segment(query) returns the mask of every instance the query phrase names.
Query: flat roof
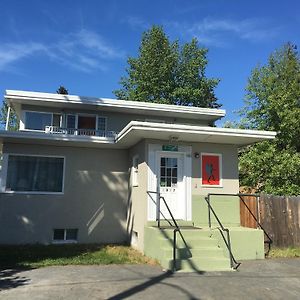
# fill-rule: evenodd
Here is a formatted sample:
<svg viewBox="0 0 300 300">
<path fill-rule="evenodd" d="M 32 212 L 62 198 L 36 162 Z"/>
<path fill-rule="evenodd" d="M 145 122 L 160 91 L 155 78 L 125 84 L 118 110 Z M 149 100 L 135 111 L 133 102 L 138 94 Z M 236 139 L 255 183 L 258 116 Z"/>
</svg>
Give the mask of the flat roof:
<svg viewBox="0 0 300 300">
<path fill-rule="evenodd" d="M 131 121 L 121 132 L 117 134 L 116 138 L 106 138 L 94 136 L 78 136 L 63 134 L 49 134 L 41 132 L 23 131 L 0 131 L 0 142 L 27 143 L 60 145 L 84 147 L 116 148 L 121 149 L 127 149 L 133 146 L 141 140 L 147 139 L 164 141 L 166 143 L 200 143 L 223 144 L 230 144 L 240 147 L 266 140 L 274 139 L 277 132 L 269 131 L 249 130 L 211 127 L 205 126 L 183 125 L 136 121 Z"/>
<path fill-rule="evenodd" d="M 189 142 L 195 143 L 196 142 L 220 144 L 231 144 L 240 147 L 248 145 L 265 140 L 275 139 L 276 132 L 272 131 L 248 130 L 242 129 L 222 128 L 203 126 L 186 125 L 176 124 L 165 124 L 149 122 L 132 121 L 117 135 L 116 142 L 117 144 L 129 147 L 136 144 L 139 140 L 146 139 L 166 140 L 172 143 Z"/>
<path fill-rule="evenodd" d="M 76 108 L 81 108 L 110 111 L 126 113 L 140 114 L 154 116 L 164 116 L 177 118 L 196 119 L 212 121 L 215 121 L 225 116 L 225 110 L 219 109 L 206 108 L 187 106 L 181 106 L 165 104 L 161 104 L 146 102 L 121 100 L 105 98 L 100 98 L 71 95 L 65 95 L 50 93 L 32 92 L 28 91 L 10 90 L 6 90 L 5 97 L 9 104 L 16 108 L 18 110 L 21 104 L 67 108 L 65 107 Z"/>
</svg>

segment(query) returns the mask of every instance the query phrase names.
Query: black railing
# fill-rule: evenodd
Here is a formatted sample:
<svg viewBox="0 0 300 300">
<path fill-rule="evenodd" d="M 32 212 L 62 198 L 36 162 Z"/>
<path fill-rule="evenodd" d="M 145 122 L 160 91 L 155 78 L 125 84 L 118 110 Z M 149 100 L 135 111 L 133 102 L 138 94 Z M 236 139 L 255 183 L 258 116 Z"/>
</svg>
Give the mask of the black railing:
<svg viewBox="0 0 300 300">
<path fill-rule="evenodd" d="M 235 259 L 231 249 L 231 245 L 230 234 L 229 229 L 224 227 L 210 203 L 210 196 L 215 194 L 208 194 L 208 195 L 205 199 L 207 203 L 208 207 L 208 212 L 209 228 L 211 228 L 211 212 L 212 212 L 220 227 L 218 228 L 220 232 L 225 244 L 227 249 L 228 249 L 231 267 L 232 268 L 237 270 L 241 263 L 237 262 L 236 259 Z M 226 236 L 225 238 L 224 232 L 226 232 Z"/>
<path fill-rule="evenodd" d="M 175 227 L 173 231 L 173 254 L 172 271 L 175 272 L 177 268 L 176 267 L 176 259 L 177 261 L 176 254 L 176 242 L 176 238 L 177 232 L 179 233 L 182 240 L 184 244 L 190 255 L 191 256 L 192 256 L 191 252 L 184 238 L 179 226 L 174 217 L 164 197 L 159 194 L 161 193 L 152 191 L 147 191 L 147 194 L 153 199 L 150 194 L 155 194 L 157 195 L 157 199 L 156 203 L 157 211 L 156 217 L 157 225 L 158 228 L 161 228 L 160 219 L 160 215 L 162 215 L 166 221 L 171 225 L 169 226 Z M 173 224 L 162 214 L 160 209 L 161 205 L 159 204 L 161 204 L 160 200 L 162 199 L 172 220 Z"/>
<path fill-rule="evenodd" d="M 257 199 L 261 196 L 258 194 L 252 194 L 244 193 L 246 194 L 241 193 L 233 194 L 227 193 L 229 194 L 215 194 L 212 193 L 208 194 L 208 200 L 210 203 L 210 196 L 236 196 L 240 198 L 240 199 L 256 222 L 257 226 L 258 227 L 262 230 L 263 230 L 265 237 L 266 235 L 267 240 L 264 240 L 264 243 L 268 245 L 268 249 L 265 254 L 266 255 L 268 255 L 270 251 L 271 247 L 271 245 L 273 242 L 271 238 L 261 224 L 258 219 L 259 210 L 258 206 L 258 202 Z M 242 197 L 255 197 L 256 201 L 256 211 L 257 215 L 255 216 L 251 210 Z M 211 226 L 211 221 L 210 212 L 210 208 L 208 214 L 209 222 L 209 226 Z"/>
</svg>

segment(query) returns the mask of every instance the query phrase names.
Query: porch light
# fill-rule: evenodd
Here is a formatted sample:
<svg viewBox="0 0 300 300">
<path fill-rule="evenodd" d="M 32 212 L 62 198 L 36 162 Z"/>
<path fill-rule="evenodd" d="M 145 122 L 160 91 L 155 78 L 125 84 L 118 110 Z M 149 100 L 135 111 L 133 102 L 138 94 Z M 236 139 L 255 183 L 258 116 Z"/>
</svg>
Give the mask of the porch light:
<svg viewBox="0 0 300 300">
<path fill-rule="evenodd" d="M 195 151 L 194 156 L 197 160 L 200 156 L 201 155 L 197 152 L 196 153 Z"/>
</svg>

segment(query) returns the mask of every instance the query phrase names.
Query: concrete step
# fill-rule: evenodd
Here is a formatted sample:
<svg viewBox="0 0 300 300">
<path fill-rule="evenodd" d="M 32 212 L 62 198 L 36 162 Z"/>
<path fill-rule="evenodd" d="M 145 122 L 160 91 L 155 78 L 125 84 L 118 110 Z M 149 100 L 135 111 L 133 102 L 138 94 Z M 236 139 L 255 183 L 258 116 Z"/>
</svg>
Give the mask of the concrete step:
<svg viewBox="0 0 300 300">
<path fill-rule="evenodd" d="M 176 244 L 178 248 L 183 248 L 187 246 L 192 249 L 195 248 L 215 246 L 216 248 L 218 245 L 218 240 L 214 238 L 203 237 L 199 237 L 195 235 L 196 236 L 185 237 L 184 235 L 184 239 L 186 243 L 186 245 L 180 236 L 177 236 L 177 239 Z M 164 248 L 173 247 L 173 238 L 165 238 L 161 236 L 158 239 L 159 247 Z"/>
<path fill-rule="evenodd" d="M 177 271 L 186 272 L 209 271 L 231 271 L 232 269 L 230 265 L 230 260 L 225 258 L 219 257 L 208 257 L 210 258 L 204 257 L 192 257 L 194 258 L 185 259 L 176 261 L 176 269 Z"/>
<path fill-rule="evenodd" d="M 224 253 L 222 248 L 217 246 L 213 246 L 209 247 L 205 246 L 205 247 L 190 248 L 190 249 L 185 248 L 185 247 L 176 249 L 176 257 L 182 259 L 193 257 L 203 257 L 210 258 L 219 257 L 223 258 L 224 257 Z M 163 252 L 165 258 L 172 258 L 173 254 L 173 249 L 169 247 L 161 249 Z"/>
<path fill-rule="evenodd" d="M 197 228 L 189 226 L 181 226 L 181 232 L 186 244 L 184 242 L 179 233 L 176 234 L 176 263 L 177 269 L 183 272 L 212 271 L 227 271 L 231 270 L 230 264 L 230 260 L 227 253 L 220 242 L 219 230 L 212 230 L 208 228 Z M 174 228 L 167 228 L 147 227 L 147 236 L 152 237 L 151 241 L 152 253 L 155 253 L 154 257 L 158 259 L 163 267 L 167 269 L 173 269 L 173 248 Z M 156 248 L 152 246 L 156 244 Z"/>
<path fill-rule="evenodd" d="M 194 222 L 192 221 L 180 220 L 176 220 L 177 223 L 179 227 L 182 226 L 188 226 L 192 227 L 194 226 Z M 172 220 L 165 221 L 167 220 L 161 220 L 160 222 L 160 226 L 163 227 L 171 227 L 170 224 L 170 222 L 173 226 L 174 224 Z M 157 221 L 148 221 L 146 226 L 153 227 L 157 227 Z"/>
</svg>

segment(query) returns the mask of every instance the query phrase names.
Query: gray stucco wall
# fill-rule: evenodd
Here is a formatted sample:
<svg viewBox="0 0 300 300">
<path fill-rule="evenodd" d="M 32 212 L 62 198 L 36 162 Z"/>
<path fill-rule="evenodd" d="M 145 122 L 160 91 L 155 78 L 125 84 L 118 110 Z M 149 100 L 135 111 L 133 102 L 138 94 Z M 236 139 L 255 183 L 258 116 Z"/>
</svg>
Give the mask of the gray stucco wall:
<svg viewBox="0 0 300 300">
<path fill-rule="evenodd" d="M 52 243 L 53 228 L 78 228 L 78 243 L 119 243 L 128 239 L 126 225 L 128 190 L 128 150 L 97 149 L 17 144 L 4 144 L 3 153 L 14 153 L 65 156 L 65 186 L 63 195 L 4 194 L 0 194 L 0 243 L 5 244 L 32 243 Z"/>
<path fill-rule="evenodd" d="M 129 162 L 131 167 L 133 157 L 137 155 L 139 159 L 138 172 L 138 186 L 132 186 L 132 179 L 130 179 L 129 184 L 129 196 L 128 215 L 129 231 L 131 239 L 131 243 L 133 247 L 143 250 L 144 234 L 144 227 L 147 221 L 147 194 L 146 194 L 148 183 L 148 167 L 146 161 L 146 146 L 145 139 L 129 150 Z"/>
</svg>

